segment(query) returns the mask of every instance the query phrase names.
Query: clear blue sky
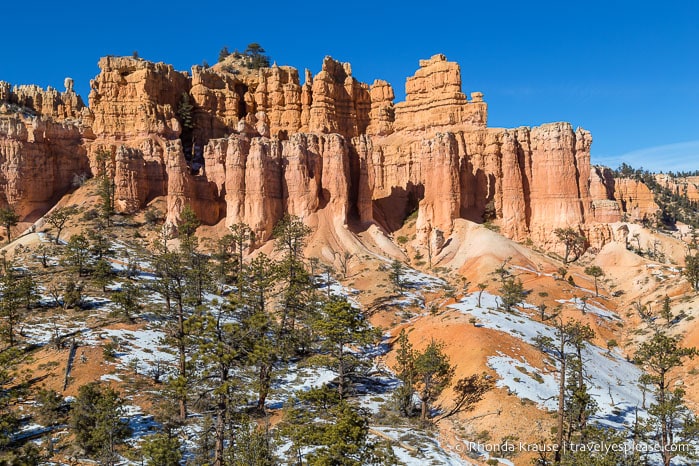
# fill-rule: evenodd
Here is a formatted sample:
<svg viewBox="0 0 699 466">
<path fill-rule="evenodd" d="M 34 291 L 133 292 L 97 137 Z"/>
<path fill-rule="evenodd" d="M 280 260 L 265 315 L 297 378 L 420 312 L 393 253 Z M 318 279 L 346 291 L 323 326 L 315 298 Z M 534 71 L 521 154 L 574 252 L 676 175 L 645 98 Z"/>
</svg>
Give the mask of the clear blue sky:
<svg viewBox="0 0 699 466">
<path fill-rule="evenodd" d="M 563 120 L 590 130 L 593 135 L 593 162 L 615 166 L 622 161 L 656 170 L 699 169 L 699 2 L 694 0 L 657 2 L 641 1 L 567 1 L 431 2 L 364 1 L 346 2 L 228 2 L 207 0 L 156 3 L 126 0 L 114 3 L 78 0 L 72 2 L 38 1 L 13 13 L 5 9 L 7 16 L 0 29 L 0 78 L 13 84 L 31 83 L 63 89 L 63 77 L 73 76 L 78 91 L 87 102 L 89 80 L 98 73 L 97 60 L 103 55 L 129 55 L 136 49 L 142 58 L 170 63 L 182 71 L 203 60 L 213 64 L 222 45 L 243 50 L 249 42 L 260 42 L 275 61 L 318 73 L 324 55 L 351 62 L 355 77 L 368 83 L 379 77 L 392 83 L 399 101 L 403 99 L 405 78 L 416 71 L 418 60 L 439 52 L 461 64 L 464 92 L 483 91 L 489 106 L 489 126 L 511 127 Z"/>
</svg>

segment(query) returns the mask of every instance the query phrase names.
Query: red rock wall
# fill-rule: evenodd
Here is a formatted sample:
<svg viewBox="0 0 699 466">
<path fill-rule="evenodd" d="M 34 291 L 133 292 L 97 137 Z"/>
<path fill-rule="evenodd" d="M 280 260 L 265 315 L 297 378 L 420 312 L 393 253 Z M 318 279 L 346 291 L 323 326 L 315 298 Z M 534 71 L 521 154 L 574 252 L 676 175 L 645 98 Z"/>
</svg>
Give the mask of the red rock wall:
<svg viewBox="0 0 699 466">
<path fill-rule="evenodd" d="M 75 150 L 74 160 L 84 160 L 89 153 L 95 171 L 94 155 L 98 149 L 110 150 L 114 163 L 117 209 L 127 212 L 138 210 L 153 197 L 167 195 L 168 219 L 176 223 L 184 206 L 190 204 L 204 223 L 213 224 L 224 219 L 227 225 L 242 221 L 251 225 L 261 239 L 269 238 L 275 222 L 287 213 L 305 218 L 322 209 L 341 221 L 377 222 L 388 230 L 397 229 L 412 210 L 418 209 L 417 229 L 421 239 L 448 236 L 457 217 L 481 221 L 487 209 L 491 210 L 505 235 L 518 240 L 529 238 L 544 244 L 551 240 L 553 228 L 618 220 L 618 213 L 608 204 L 618 192 L 598 170 L 590 170 L 590 133 L 563 123 L 512 129 L 487 128 L 487 107 L 480 93 L 463 94 L 460 67 L 437 54 L 428 60 L 422 60 L 416 73 L 406 81 L 406 101 L 393 105 L 394 94 L 390 84 L 377 79 L 371 87 L 353 78 L 350 66 L 326 57 L 318 74 L 313 77 L 307 70 L 303 86 L 295 68 L 275 66 L 258 70 L 236 69 L 236 61 L 225 61 L 210 69 L 192 68 L 191 77 L 167 65 L 129 58 L 106 57 L 99 61 L 101 72 L 91 84 L 90 109 L 81 109 L 68 91 L 59 99 L 53 94 L 40 105 L 56 120 L 76 117 L 79 121 L 67 133 L 64 150 Z M 34 173 L 20 174 L 7 163 L 4 194 L 16 205 L 34 198 L 16 187 L 20 178 L 40 176 Z M 185 131 L 177 109 L 184 93 L 190 96 L 194 129 Z M 30 136 L 18 136 L 9 128 L 4 130 L 5 154 L 22 153 L 7 141 L 23 140 L 29 145 Z M 43 199 L 65 187 L 65 180 L 46 180 L 50 188 L 34 197 Z M 193 140 L 193 150 L 186 158 L 184 147 Z M 44 148 L 37 148 L 33 157 L 41 161 Z M 0 85 L 0 99 L 11 91 Z"/>
</svg>

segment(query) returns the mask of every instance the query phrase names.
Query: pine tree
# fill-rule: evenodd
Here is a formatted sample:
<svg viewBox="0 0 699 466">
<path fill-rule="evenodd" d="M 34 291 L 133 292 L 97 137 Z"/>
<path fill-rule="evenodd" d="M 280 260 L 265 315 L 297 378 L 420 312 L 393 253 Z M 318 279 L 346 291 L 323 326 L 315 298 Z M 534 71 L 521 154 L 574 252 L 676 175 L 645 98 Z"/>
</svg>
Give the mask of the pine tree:
<svg viewBox="0 0 699 466">
<path fill-rule="evenodd" d="M 159 433 L 148 436 L 144 440 L 142 446 L 142 452 L 146 460 L 146 465 L 151 466 L 178 466 L 182 458 L 181 443 L 177 437 L 163 433 Z"/>
<path fill-rule="evenodd" d="M 414 388 L 414 382 L 416 378 L 415 367 L 414 368 L 415 353 L 404 329 L 402 329 L 396 342 L 398 346 L 396 353 L 396 365 L 395 370 L 397 377 L 401 380 L 402 384 L 395 391 L 393 395 L 393 399 L 397 409 L 403 416 L 412 417 L 415 413 L 415 406 L 413 402 Z"/>
<path fill-rule="evenodd" d="M 244 53 L 250 58 L 249 64 L 248 66 L 253 69 L 258 69 L 264 67 L 269 67 L 270 63 L 270 58 L 265 54 L 265 50 L 260 44 L 253 42 L 248 45 Z"/>
<path fill-rule="evenodd" d="M 566 437 L 566 443 L 570 443 L 574 434 L 584 435 L 590 418 L 597 409 L 597 404 L 590 394 L 586 380 L 585 361 L 583 357 L 583 350 L 596 334 L 589 325 L 576 322 L 569 322 L 563 330 L 569 335 L 569 341 L 573 351 L 569 356 L 566 392 L 564 403 L 564 415 L 567 428 Z M 584 437 L 581 441 L 585 441 Z"/>
<path fill-rule="evenodd" d="M 177 377 L 170 379 L 173 391 L 178 401 L 180 420 L 185 421 L 187 413 L 187 359 L 188 335 L 185 324 L 189 317 L 185 302 L 188 288 L 186 280 L 188 275 L 185 256 L 179 251 L 169 251 L 164 244 L 158 244 L 156 253 L 152 259 L 156 277 L 151 284 L 152 290 L 161 295 L 165 302 L 164 317 L 169 320 L 169 334 L 177 349 L 178 357 L 178 370 Z"/>
<path fill-rule="evenodd" d="M 663 305 L 661 309 L 660 315 L 666 322 L 666 326 L 669 327 L 672 325 L 674 317 L 672 313 L 671 306 L 671 302 L 669 296 L 666 295 L 663 301 Z"/>
<path fill-rule="evenodd" d="M 110 263 L 105 259 L 100 259 L 95 262 L 92 275 L 92 279 L 99 288 L 104 292 L 106 291 L 106 287 L 111 281 L 114 275 L 114 273 Z"/>
<path fill-rule="evenodd" d="M 234 375 L 234 370 L 240 368 L 241 354 L 241 345 L 244 328 L 239 324 L 226 319 L 226 309 L 219 305 L 215 310 L 209 311 L 202 307 L 198 308 L 196 316 L 188 320 L 189 333 L 196 339 L 195 349 L 193 359 L 200 371 L 201 381 L 209 392 L 213 399 L 214 409 L 214 453 L 213 464 L 217 466 L 223 466 L 225 462 L 225 446 L 230 428 L 229 415 L 232 408 L 237 405 L 236 394 L 240 393 L 241 380 Z"/>
<path fill-rule="evenodd" d="M 682 272 L 690 283 L 692 287 L 695 291 L 699 291 L 699 252 L 697 252 L 693 255 L 689 254 L 690 255 L 685 256 L 685 266 Z"/>
<path fill-rule="evenodd" d="M 554 230 L 554 233 L 564 245 L 565 249 L 563 263 L 567 264 L 576 260 L 581 256 L 584 251 L 587 240 L 585 236 L 573 228 L 558 228 Z M 572 254 L 572 260 L 570 258 Z"/>
<path fill-rule="evenodd" d="M 403 293 L 405 286 L 405 268 L 401 261 L 396 260 L 392 260 L 389 276 L 390 281 L 394 285 L 394 289 L 401 294 Z"/>
<path fill-rule="evenodd" d="M 113 294 L 111 298 L 114 303 L 116 304 L 119 311 L 128 322 L 134 322 L 134 314 L 140 309 L 143 296 L 143 293 L 140 287 L 136 284 L 130 281 L 122 283 L 121 289 Z"/>
<path fill-rule="evenodd" d="M 115 464 L 116 454 L 116 447 L 126 439 L 130 432 L 127 421 L 122 420 L 123 412 L 123 401 L 115 391 L 109 387 L 95 382 L 80 387 L 78 395 L 72 405 L 70 421 L 70 425 L 75 436 L 77 444 L 85 451 L 87 455 L 100 458 L 104 464 Z"/>
<path fill-rule="evenodd" d="M 598 266 L 594 265 L 585 268 L 584 272 L 588 275 L 593 277 L 594 281 L 595 291 L 595 297 L 599 296 L 598 285 L 598 278 L 604 275 L 603 270 Z"/>
<path fill-rule="evenodd" d="M 450 362 L 448 357 L 443 351 L 443 343 L 431 340 L 427 347 L 421 352 L 416 353 L 414 361 L 415 380 L 415 384 L 421 404 L 421 421 L 426 422 L 430 413 L 430 406 L 442 392 L 450 384 L 454 374 L 454 367 Z"/>
<path fill-rule="evenodd" d="M 505 311 L 510 312 L 513 306 L 520 304 L 524 299 L 526 295 L 523 288 L 521 280 L 510 277 L 504 279 L 502 287 L 500 289 L 502 304 Z"/>
<path fill-rule="evenodd" d="M 368 419 L 360 411 L 345 400 L 341 400 L 337 392 L 326 387 L 321 387 L 298 393 L 294 404 L 286 407 L 280 428 L 282 435 L 291 441 L 292 445 L 290 453 L 296 457 L 288 459 L 295 463 L 317 466 L 328 465 L 358 466 L 369 465 L 396 465 L 396 459 L 389 447 L 381 442 L 372 441 L 369 436 Z"/>
<path fill-rule="evenodd" d="M 112 154 L 108 151 L 104 149 L 99 149 L 96 154 L 96 158 L 98 165 L 98 181 L 97 192 L 100 199 L 100 208 L 101 214 L 106 223 L 106 227 L 110 227 L 111 217 L 115 211 L 115 191 L 116 187 L 114 181 Z"/>
<path fill-rule="evenodd" d="M 692 460 L 695 450 L 691 441 L 695 440 L 697 420 L 695 416 L 687 407 L 685 401 L 685 389 L 680 385 L 675 385 L 676 379 L 671 376 L 672 371 L 681 366 L 686 358 L 690 359 L 697 355 L 697 349 L 680 347 L 680 338 L 673 336 L 669 336 L 661 332 L 656 332 L 650 340 L 641 344 L 635 356 L 635 361 L 644 367 L 647 373 L 644 379 L 652 386 L 655 399 L 648 410 L 650 427 L 654 434 L 654 439 L 657 443 L 664 466 L 670 466 L 675 456 L 685 456 Z"/>
<path fill-rule="evenodd" d="M 7 241 L 8 245 L 11 241 L 11 228 L 15 226 L 19 223 L 20 217 L 14 210 L 11 206 L 4 208 L 0 208 L 0 224 L 4 227 L 6 231 Z"/>
<path fill-rule="evenodd" d="M 334 298 L 325 304 L 313 323 L 313 327 L 321 341 L 321 354 L 313 358 L 313 363 L 332 369 L 338 374 L 338 394 L 341 399 L 346 398 L 348 385 L 359 369 L 366 366 L 366 361 L 362 361 L 361 356 L 348 349 L 374 344 L 380 339 L 380 331 L 371 327 L 360 311 L 354 308 L 345 298 Z"/>
<path fill-rule="evenodd" d="M 76 235 L 72 235 L 66 245 L 62 262 L 66 264 L 72 271 L 77 272 L 78 276 L 81 277 L 86 273 L 90 258 L 89 248 L 90 246 L 88 240 L 81 234 Z"/>
<path fill-rule="evenodd" d="M 230 234 L 232 250 L 235 259 L 233 265 L 233 272 L 235 276 L 238 299 L 242 300 L 243 289 L 246 276 L 244 269 L 244 255 L 246 250 L 253 246 L 255 239 L 254 231 L 248 225 L 241 223 L 237 223 L 230 226 L 231 234 Z"/>
<path fill-rule="evenodd" d="M 98 260 L 108 257 L 113 253 L 112 249 L 112 243 L 110 239 L 101 228 L 89 230 L 87 234 L 90 244 L 90 252 Z"/>
<path fill-rule="evenodd" d="M 303 253 L 307 238 L 311 231 L 298 217 L 287 215 L 274 227 L 275 249 L 284 255 L 279 265 L 279 272 L 278 277 L 282 283 L 282 300 L 280 312 L 280 341 L 288 354 L 297 351 L 303 351 L 308 335 L 309 318 L 315 311 L 314 286 L 311 278 L 303 262 Z"/>
<path fill-rule="evenodd" d="M 16 387 L 13 389 L 17 382 L 13 373 L 16 364 L 20 357 L 21 353 L 20 349 L 15 347 L 9 347 L 0 351 L 0 450 L 9 444 L 11 435 L 18 428 L 19 420 L 12 406 L 17 397 Z"/>
<path fill-rule="evenodd" d="M 227 46 L 224 46 L 219 52 L 218 57 L 218 61 L 219 63 L 225 60 L 230 54 L 230 53 Z"/>
<path fill-rule="evenodd" d="M 46 216 L 46 222 L 56 228 L 55 244 L 59 244 L 60 234 L 68 222 L 78 211 L 77 206 L 72 205 L 67 207 L 61 207 L 54 210 Z"/>
<path fill-rule="evenodd" d="M 276 277 L 277 270 L 273 263 L 263 252 L 255 258 L 244 268 L 242 273 L 248 278 L 240 284 L 243 293 L 242 302 L 236 297 L 232 304 L 236 309 L 239 321 L 246 330 L 243 344 L 245 348 L 245 364 L 247 369 L 252 372 L 253 385 L 257 392 L 257 409 L 264 413 L 266 400 L 270 390 L 275 368 L 284 355 L 281 326 L 273 317 L 269 308 L 269 302 Z"/>
<path fill-rule="evenodd" d="M 11 347 L 15 345 L 15 332 L 21 321 L 23 312 L 21 312 L 22 302 L 22 291 L 20 287 L 20 279 L 10 262 L 5 273 L 0 279 L 0 317 L 3 323 L 2 332 L 5 340 Z"/>
<path fill-rule="evenodd" d="M 273 434 L 269 426 L 269 422 L 259 425 L 247 418 L 243 418 L 236 430 L 236 436 L 235 443 L 229 449 L 232 457 L 229 461 L 232 466 L 247 466 L 251 465 L 260 466 L 274 466 L 281 463 L 275 455 L 275 447 Z"/>
</svg>

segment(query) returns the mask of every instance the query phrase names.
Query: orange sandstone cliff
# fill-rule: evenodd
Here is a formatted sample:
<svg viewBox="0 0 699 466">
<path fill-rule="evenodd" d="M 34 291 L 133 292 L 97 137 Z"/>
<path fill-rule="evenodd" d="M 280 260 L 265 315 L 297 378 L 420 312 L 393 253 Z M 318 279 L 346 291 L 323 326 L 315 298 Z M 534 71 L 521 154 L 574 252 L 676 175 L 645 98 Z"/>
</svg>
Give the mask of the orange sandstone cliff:
<svg viewBox="0 0 699 466">
<path fill-rule="evenodd" d="M 117 210 L 133 213 L 158 196 L 167 197 L 167 219 L 176 224 L 185 205 L 191 205 L 205 224 L 245 222 L 251 225 L 261 240 L 269 239 L 274 225 L 285 213 L 307 218 L 322 212 L 338 225 L 377 225 L 390 233 L 416 210 L 418 238 L 439 248 L 451 233 L 456 218 L 496 221 L 504 235 L 519 240 L 530 238 L 541 245 L 552 244 L 555 227 L 575 227 L 588 234 L 591 243 L 603 243 L 614 238 L 606 223 L 620 221 L 623 211 L 636 215 L 653 200 L 612 178 L 604 169 L 590 166 L 591 133 L 564 123 L 509 129 L 487 127 L 487 106 L 480 92 L 463 93 L 460 66 L 437 54 L 428 60 L 421 60 L 415 75 L 406 79 L 406 101 L 394 104 L 393 88 L 381 79 L 370 85 L 355 80 L 350 65 L 325 57 L 319 74 L 304 73 L 302 84 L 297 70 L 287 66 L 248 70 L 232 56 L 211 68 L 193 67 L 190 73 L 177 71 L 169 65 L 124 57 L 107 57 L 99 60 L 100 74 L 92 81 L 88 109 L 75 94 L 68 79 L 65 92 L 0 84 L 0 204 L 9 204 L 28 220 L 46 211 L 58 196 L 69 190 L 74 177 L 96 174 L 98 150 L 110 153 Z"/>
</svg>

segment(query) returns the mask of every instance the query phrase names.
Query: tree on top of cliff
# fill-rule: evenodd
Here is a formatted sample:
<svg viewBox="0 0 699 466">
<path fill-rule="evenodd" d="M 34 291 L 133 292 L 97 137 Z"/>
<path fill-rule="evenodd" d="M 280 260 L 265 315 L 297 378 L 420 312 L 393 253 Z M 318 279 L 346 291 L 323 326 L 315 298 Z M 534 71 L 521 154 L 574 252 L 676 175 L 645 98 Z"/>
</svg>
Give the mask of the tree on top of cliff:
<svg viewBox="0 0 699 466">
<path fill-rule="evenodd" d="M 251 58 L 247 65 L 252 69 L 257 69 L 270 66 L 270 57 L 267 55 L 265 50 L 259 43 L 253 42 L 248 45 L 244 53 L 247 57 Z"/>
<path fill-rule="evenodd" d="M 230 53 L 227 46 L 224 46 L 219 52 L 218 58 L 218 62 L 221 62 L 230 55 Z"/>
</svg>

